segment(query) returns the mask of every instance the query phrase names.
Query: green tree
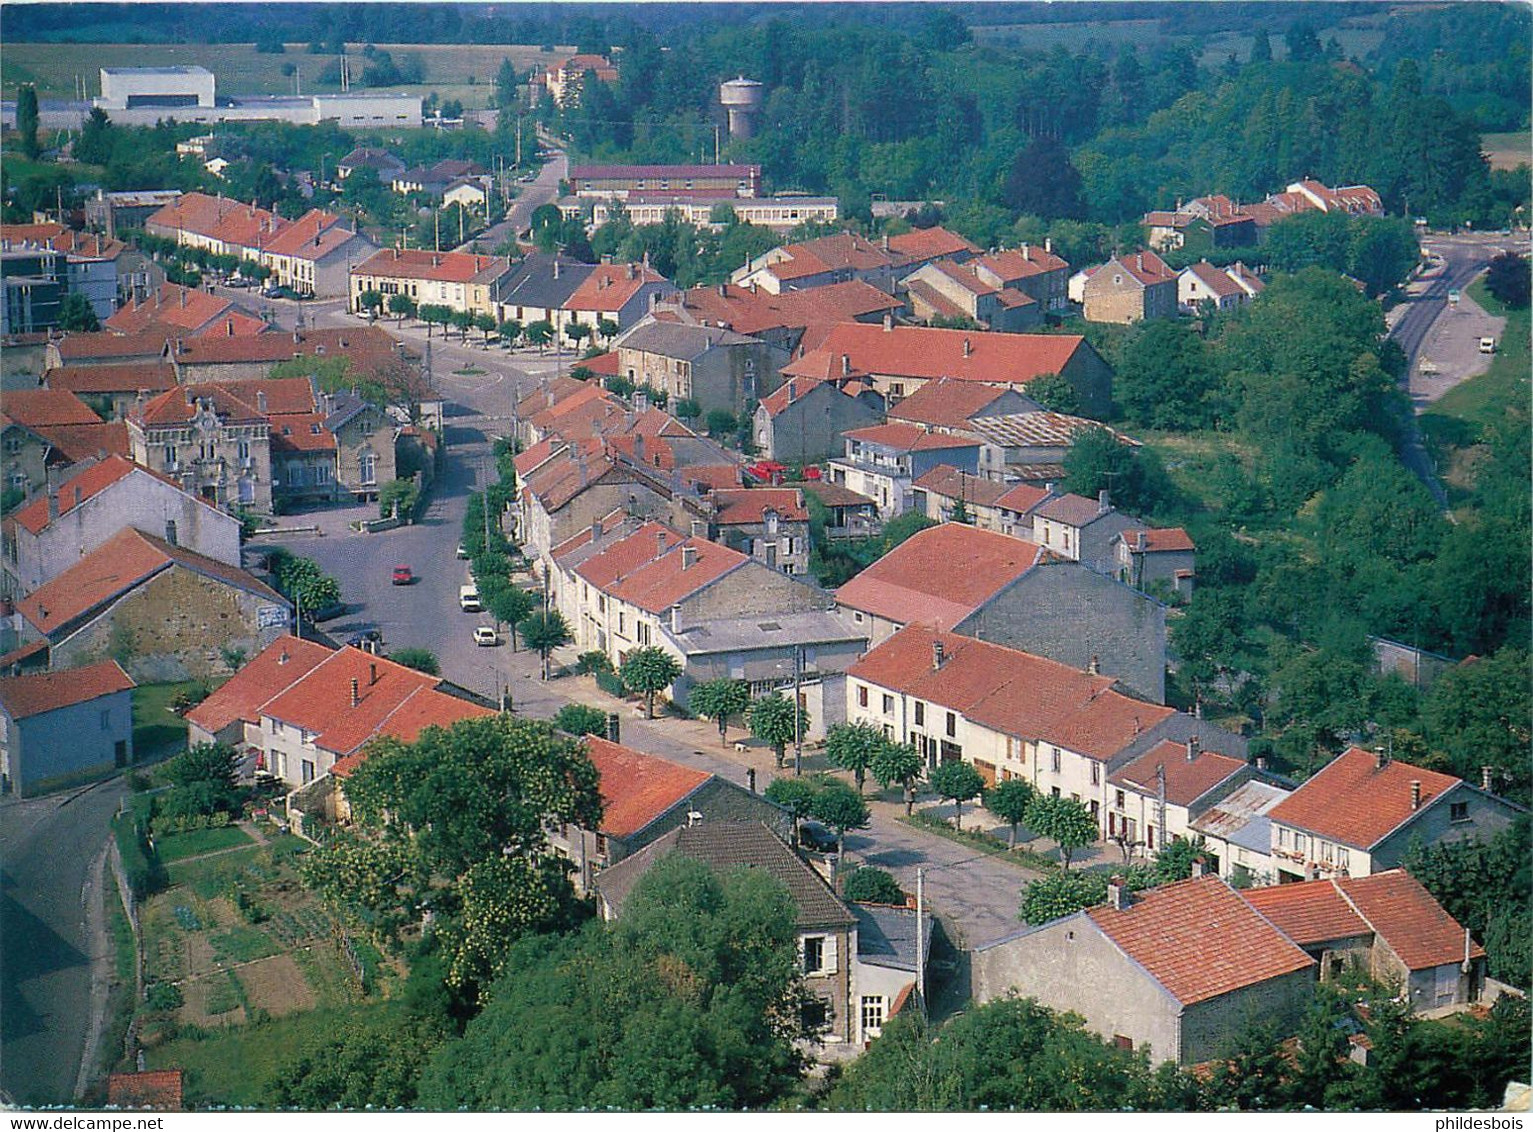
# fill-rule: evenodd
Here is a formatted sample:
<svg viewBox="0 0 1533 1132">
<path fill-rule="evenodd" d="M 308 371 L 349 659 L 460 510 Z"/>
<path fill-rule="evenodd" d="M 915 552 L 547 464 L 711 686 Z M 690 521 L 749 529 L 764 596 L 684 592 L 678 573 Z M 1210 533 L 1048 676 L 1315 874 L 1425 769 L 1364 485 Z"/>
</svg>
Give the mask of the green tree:
<svg viewBox="0 0 1533 1132">
<path fill-rule="evenodd" d="M 398 663 L 430 675 L 438 675 L 440 671 L 440 664 L 435 654 L 427 648 L 408 647 L 391 651 L 390 658 Z"/>
<path fill-rule="evenodd" d="M 523 335 L 523 325 L 519 320 L 509 319 L 499 323 L 499 334 L 503 344 L 509 347 L 514 347 L 515 343 Z"/>
<path fill-rule="evenodd" d="M 460 331 L 461 340 L 466 343 L 468 330 L 475 326 L 475 314 L 471 311 L 459 309 L 455 309 L 450 312 L 450 323 Z"/>
<path fill-rule="evenodd" d="M 675 657 L 658 646 L 642 646 L 627 653 L 619 669 L 619 674 L 625 686 L 631 691 L 644 695 L 646 707 L 646 719 L 653 719 L 654 695 L 668 687 L 682 675 L 683 667 Z"/>
<path fill-rule="evenodd" d="M 984 793 L 984 807 L 1010 825 L 1009 847 L 1015 849 L 1018 825 L 1024 821 L 1029 807 L 1037 793 L 1032 784 L 1021 778 L 1012 778 L 998 783 Z"/>
<path fill-rule="evenodd" d="M 347 914 L 391 931 L 418 919 L 421 908 L 432 909 L 447 965 L 446 982 L 455 987 L 485 987 L 501 972 L 511 946 L 523 934 L 571 925 L 577 908 L 563 862 L 547 845 L 545 828 L 565 822 L 589 829 L 600 828 L 601 806 L 596 770 L 573 740 L 556 735 L 549 724 L 501 715 L 462 721 L 449 728 L 427 727 L 413 743 L 377 738 L 346 783 L 354 830 L 307 854 L 302 870 L 304 880 Z"/>
<path fill-rule="evenodd" d="M 1527 308 L 1530 300 L 1530 291 L 1533 287 L 1533 275 L 1530 271 L 1529 262 L 1525 256 L 1511 251 L 1499 254 L 1490 261 L 1485 276 L 1485 284 L 1492 296 L 1509 308 L 1518 309 Z"/>
<path fill-rule="evenodd" d="M 871 821 L 871 813 L 860 793 L 839 780 L 831 779 L 815 795 L 810 808 L 811 816 L 837 834 L 837 869 L 841 865 L 844 855 L 844 842 L 846 833 L 853 830 L 867 828 Z"/>
<path fill-rule="evenodd" d="M 1480 780 L 1482 767 L 1491 768 L 1493 790 L 1526 805 L 1530 799 L 1530 772 L 1526 755 L 1533 737 L 1528 720 L 1533 719 L 1533 695 L 1528 687 L 1529 653 L 1520 647 L 1507 646 L 1490 655 L 1465 662 L 1448 670 L 1431 686 L 1421 705 L 1421 721 L 1424 734 L 1435 755 L 1445 760 L 1447 770 L 1474 783 Z"/>
<path fill-rule="evenodd" d="M 603 317 L 598 319 L 596 326 L 596 332 L 605 342 L 609 342 L 620 332 L 620 326 L 618 322 L 609 318 Z"/>
<path fill-rule="evenodd" d="M 539 602 L 534 594 L 497 576 L 497 584 L 486 585 L 481 581 L 481 596 L 485 605 L 497 622 L 507 625 L 515 652 L 518 632 L 520 628 L 534 612 Z"/>
<path fill-rule="evenodd" d="M 800 737 L 809 727 L 808 712 L 777 693 L 769 696 L 759 699 L 751 706 L 748 719 L 752 734 L 772 747 L 778 769 L 783 768 L 786 746 Z"/>
<path fill-rule="evenodd" d="M 960 760 L 945 761 L 929 774 L 930 785 L 940 798 L 951 801 L 955 804 L 955 823 L 961 830 L 962 802 L 981 796 L 985 788 L 984 780 L 973 766 Z"/>
<path fill-rule="evenodd" d="M 236 812 L 240 795 L 237 774 L 239 758 L 238 752 L 224 744 L 203 743 L 193 745 L 166 763 L 162 773 L 172 788 L 171 797 L 162 797 L 161 802 L 190 813 Z"/>
<path fill-rule="evenodd" d="M 883 869 L 864 866 L 857 868 L 846 875 L 842 881 L 841 895 L 844 900 L 851 902 L 883 904 L 903 907 L 906 902 L 905 894 L 893 876 Z"/>
<path fill-rule="evenodd" d="M 1072 415 L 1081 415 L 1082 407 L 1079 395 L 1074 385 L 1066 378 L 1056 373 L 1046 373 L 1032 379 L 1026 384 L 1026 395 L 1036 401 L 1047 410 Z"/>
<path fill-rule="evenodd" d="M 1100 872 L 1049 873 L 1029 881 L 1023 891 L 1019 918 L 1031 925 L 1038 925 L 1071 915 L 1080 910 L 1102 904 L 1107 896 L 1107 877 Z"/>
<path fill-rule="evenodd" d="M 866 720 L 853 723 L 835 724 L 826 734 L 825 751 L 827 761 L 832 767 L 853 772 L 858 794 L 862 793 L 866 775 L 883 747 L 891 742 L 878 727 Z"/>
<path fill-rule="evenodd" d="M 485 312 L 480 312 L 474 315 L 474 328 L 480 331 L 487 343 L 490 334 L 496 331 L 498 323 L 494 316 Z"/>
<path fill-rule="evenodd" d="M 889 742 L 879 749 L 869 769 L 877 781 L 886 789 L 897 785 L 903 789 L 907 817 L 911 815 L 914 799 L 914 784 L 924 768 L 924 762 L 910 743 Z"/>
<path fill-rule="evenodd" d="M 786 777 L 774 779 L 766 788 L 764 795 L 768 800 L 790 811 L 794 820 L 794 836 L 796 844 L 798 837 L 798 823 L 810 816 L 814 800 L 823 784 L 822 780 L 816 776 L 806 777 Z"/>
<path fill-rule="evenodd" d="M 339 601 L 341 592 L 338 580 L 322 572 L 317 562 L 313 558 L 293 556 L 283 552 L 271 555 L 271 568 L 278 590 L 299 606 L 300 610 L 310 615 L 319 609 Z"/>
<path fill-rule="evenodd" d="M 543 609 L 533 612 L 521 622 L 522 639 L 527 646 L 539 653 L 541 661 L 541 678 L 546 681 L 549 675 L 549 657 L 552 650 L 570 642 L 572 638 L 566 621 L 559 611 Z"/>
<path fill-rule="evenodd" d="M 1114 400 L 1130 422 L 1157 429 L 1189 430 L 1207 427 L 1213 420 L 1212 398 L 1218 383 L 1218 375 L 1205 340 L 1184 322 L 1165 319 L 1150 319 L 1132 328 L 1124 340 L 1113 383 Z"/>
<path fill-rule="evenodd" d="M 367 1109 L 397 1110 L 415 1107 L 419 1080 L 432 1050 L 450 1035 L 450 1028 L 437 1019 L 406 1014 L 392 1007 L 384 1012 L 349 1018 L 306 1042 L 298 1051 L 283 1058 L 269 1078 L 270 1095 L 275 1108 L 313 1111 L 360 1110 Z"/>
<path fill-rule="evenodd" d="M 367 313 L 370 320 L 376 318 L 384 303 L 384 297 L 378 290 L 369 288 L 361 292 L 358 296 L 358 307 Z"/>
<path fill-rule="evenodd" d="M 572 320 L 564 327 L 564 333 L 574 344 L 577 349 L 585 338 L 590 337 L 592 333 L 592 328 L 584 323 L 577 320 Z"/>
<path fill-rule="evenodd" d="M 389 312 L 397 315 L 397 320 L 401 323 L 407 318 L 416 316 L 417 302 L 406 294 L 398 293 L 389 296 L 387 306 Z"/>
<path fill-rule="evenodd" d="M 29 82 L 20 86 L 17 93 L 16 114 L 16 128 L 19 134 L 23 155 L 30 160 L 35 160 L 41 155 L 41 146 L 39 138 L 39 111 L 38 100 L 35 86 Z"/>
<path fill-rule="evenodd" d="M 100 325 L 94 310 L 84 295 L 79 293 L 70 293 L 64 297 L 59 309 L 58 326 L 61 331 L 96 332 L 100 330 Z"/>
<path fill-rule="evenodd" d="M 1062 870 L 1068 871 L 1074 852 L 1094 843 L 1100 834 L 1095 820 L 1084 804 L 1069 798 L 1040 794 L 1028 809 L 1026 821 L 1031 830 L 1056 843 L 1060 850 Z"/>
<path fill-rule="evenodd" d="M 603 736 L 606 731 L 606 713 L 599 708 L 577 703 L 570 703 L 562 706 L 553 718 L 554 726 L 561 731 L 574 735 L 592 735 Z"/>
<path fill-rule="evenodd" d="M 524 333 L 528 342 L 538 348 L 540 355 L 548 342 L 552 340 L 554 333 L 554 326 L 550 321 L 543 319 L 531 322 L 527 325 Z"/>
<path fill-rule="evenodd" d="M 701 863 L 676 855 L 660 861 L 641 879 L 611 930 L 591 929 L 576 936 L 529 938 L 512 949 L 506 976 L 492 988 L 487 1008 L 467 1026 L 463 1038 L 438 1048 L 421 1082 L 420 1105 L 428 1109 L 566 1110 L 743 1110 L 769 1107 L 794 1090 L 805 1066 L 797 1044 L 810 1035 L 802 1020 L 806 996 L 797 958 L 795 908 L 785 886 L 759 869 L 741 869 L 717 876 Z"/>
<path fill-rule="evenodd" d="M 738 426 L 738 422 L 734 414 L 725 409 L 717 408 L 708 411 L 705 418 L 706 431 L 710 438 L 718 439 L 736 431 Z"/>
<path fill-rule="evenodd" d="M 723 677 L 699 683 L 691 689 L 688 696 L 688 705 L 695 714 L 703 718 L 713 719 L 717 724 L 722 745 L 727 745 L 727 726 L 730 718 L 745 713 L 751 704 L 749 686 L 744 680 Z"/>
</svg>

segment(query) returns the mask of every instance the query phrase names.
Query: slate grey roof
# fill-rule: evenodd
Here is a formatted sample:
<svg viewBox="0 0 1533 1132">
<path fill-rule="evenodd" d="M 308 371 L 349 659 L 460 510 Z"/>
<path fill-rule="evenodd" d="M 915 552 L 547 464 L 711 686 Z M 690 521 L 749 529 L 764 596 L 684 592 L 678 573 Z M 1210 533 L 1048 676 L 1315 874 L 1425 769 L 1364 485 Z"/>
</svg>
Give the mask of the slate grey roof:
<svg viewBox="0 0 1533 1132">
<path fill-rule="evenodd" d="M 890 906 L 852 903 L 850 907 L 858 923 L 858 960 L 877 966 L 912 972 L 916 972 L 916 913 L 913 909 Z M 924 965 L 930 958 L 932 927 L 931 913 L 922 913 L 921 956 Z"/>
<path fill-rule="evenodd" d="M 634 327 L 616 344 L 621 347 L 678 359 L 693 360 L 702 356 L 710 349 L 721 346 L 758 344 L 758 340 L 726 329 L 669 322 L 651 321 Z"/>
<path fill-rule="evenodd" d="M 1167 740 L 1184 744 L 1192 737 L 1199 737 L 1202 748 L 1240 759 L 1249 759 L 1248 739 L 1209 722 L 1184 713 L 1178 712 L 1167 717 L 1142 733 L 1113 757 L 1114 768 L 1125 765 Z"/>
<path fill-rule="evenodd" d="M 369 403 L 351 392 L 343 391 L 333 395 L 332 410 L 325 420 L 325 427 L 334 433 L 369 407 Z"/>
<path fill-rule="evenodd" d="M 836 896 L 822 877 L 763 824 L 738 822 L 705 822 L 675 830 L 629 857 L 599 873 L 594 885 L 617 916 L 643 875 L 659 860 L 676 853 L 702 862 L 718 872 L 737 867 L 761 868 L 786 885 L 798 910 L 799 928 L 850 928 L 858 921 Z"/>
<path fill-rule="evenodd" d="M 494 298 L 501 303 L 549 309 L 560 308 L 595 269 L 594 265 L 583 264 L 558 256 L 559 276 L 554 278 L 555 256 L 533 252 L 498 282 Z"/>
<path fill-rule="evenodd" d="M 685 626 L 678 632 L 663 630 L 687 656 L 781 647 L 799 644 L 840 643 L 867 639 L 867 631 L 852 628 L 834 613 L 821 611 L 756 616 L 734 619 L 718 619 Z"/>
</svg>

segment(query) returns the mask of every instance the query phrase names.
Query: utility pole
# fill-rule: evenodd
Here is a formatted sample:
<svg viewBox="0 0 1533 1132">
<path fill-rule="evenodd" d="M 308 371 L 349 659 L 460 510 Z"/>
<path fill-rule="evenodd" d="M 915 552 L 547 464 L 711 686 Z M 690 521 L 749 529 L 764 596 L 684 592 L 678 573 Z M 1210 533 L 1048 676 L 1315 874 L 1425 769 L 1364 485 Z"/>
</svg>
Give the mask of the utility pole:
<svg viewBox="0 0 1533 1132">
<path fill-rule="evenodd" d="M 714 165 L 720 165 L 720 126 L 715 122 L 714 127 L 715 157 Z"/>
<path fill-rule="evenodd" d="M 917 870 L 916 899 L 916 938 L 915 959 L 917 970 L 917 987 L 922 1013 L 929 1013 L 926 998 L 926 966 L 923 961 L 924 947 L 924 868 L 918 865 Z"/>
<path fill-rule="evenodd" d="M 434 250 L 440 253 L 440 211 L 437 210 L 433 212 L 434 217 L 435 245 Z"/>
<path fill-rule="evenodd" d="M 804 655 L 802 646 L 795 646 L 794 655 L 794 694 L 793 705 L 795 714 L 794 719 L 794 772 L 797 777 L 802 774 L 802 719 L 801 698 L 802 676 Z"/>
<path fill-rule="evenodd" d="M 520 170 L 522 159 L 522 117 L 519 111 L 517 118 L 516 140 L 516 155 L 515 166 Z"/>
</svg>

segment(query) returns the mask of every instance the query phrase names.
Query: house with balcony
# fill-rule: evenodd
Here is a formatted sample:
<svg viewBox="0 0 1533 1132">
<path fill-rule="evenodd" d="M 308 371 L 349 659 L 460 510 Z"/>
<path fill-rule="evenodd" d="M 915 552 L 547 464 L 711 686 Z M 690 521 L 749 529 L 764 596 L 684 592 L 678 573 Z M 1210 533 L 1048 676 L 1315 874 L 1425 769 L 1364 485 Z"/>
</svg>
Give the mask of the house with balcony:
<svg viewBox="0 0 1533 1132">
<path fill-rule="evenodd" d="M 1400 866 L 1413 843 L 1425 847 L 1474 839 L 1487 840 L 1512 824 L 1526 809 L 1489 791 L 1487 781 L 1476 787 L 1455 776 L 1397 761 L 1384 751 L 1371 752 L 1354 746 L 1338 756 L 1269 811 L 1271 851 L 1279 882 L 1352 876 L 1363 877 Z"/>
<path fill-rule="evenodd" d="M 889 520 L 911 509 L 914 503 L 914 481 L 940 465 L 948 465 L 978 476 L 980 441 L 951 434 L 930 432 L 908 424 L 886 424 L 851 430 L 844 434 L 845 454 L 827 461 L 828 476 L 833 483 L 877 500 L 881 519 Z"/>
</svg>

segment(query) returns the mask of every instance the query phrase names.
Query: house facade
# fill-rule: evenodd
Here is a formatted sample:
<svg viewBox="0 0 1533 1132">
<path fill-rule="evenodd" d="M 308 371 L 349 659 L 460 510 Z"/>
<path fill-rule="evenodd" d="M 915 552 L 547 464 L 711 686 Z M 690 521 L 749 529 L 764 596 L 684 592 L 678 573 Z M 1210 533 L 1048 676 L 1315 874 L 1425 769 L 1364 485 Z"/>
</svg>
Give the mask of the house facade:
<svg viewBox="0 0 1533 1132">
<path fill-rule="evenodd" d="M 783 383 L 773 392 L 761 397 L 753 417 L 753 432 L 758 450 L 770 459 L 802 465 L 821 461 L 844 451 L 843 434 L 875 425 L 882 421 L 881 399 L 871 393 L 852 395 L 831 382 L 793 379 Z"/>
<path fill-rule="evenodd" d="M 914 481 L 940 465 L 947 465 L 977 475 L 979 468 L 979 441 L 952 434 L 931 432 L 906 424 L 884 424 L 849 431 L 843 434 L 845 454 L 827 462 L 831 482 L 877 501 L 881 518 L 886 520 L 904 513 L 914 507 Z"/>
<path fill-rule="evenodd" d="M 1116 256 L 1092 271 L 1084 284 L 1083 294 L 1084 316 L 1088 321 L 1130 323 L 1147 319 L 1174 317 L 1177 312 L 1178 292 L 1178 277 L 1155 252 L 1142 251 Z"/>
<path fill-rule="evenodd" d="M 108 660 L 76 668 L 0 678 L 0 796 L 32 797 L 97 778 L 134 764 L 132 694 L 135 683 L 115 661 Z"/>
<path fill-rule="evenodd" d="M 1033 510 L 1033 540 L 1053 553 L 1082 564 L 1099 573 L 1114 573 L 1114 539 L 1125 530 L 1144 526 L 1132 517 L 1117 511 L 1111 504 L 1108 492 L 1103 490 L 1095 500 L 1069 493 L 1057 495 Z"/>
<path fill-rule="evenodd" d="M 725 329 L 651 320 L 634 327 L 615 343 L 619 373 L 636 385 L 664 391 L 673 401 L 686 399 L 696 401 L 703 416 L 714 409 L 743 414 L 780 385 L 779 370 L 789 357 L 786 350 Z"/>
</svg>

